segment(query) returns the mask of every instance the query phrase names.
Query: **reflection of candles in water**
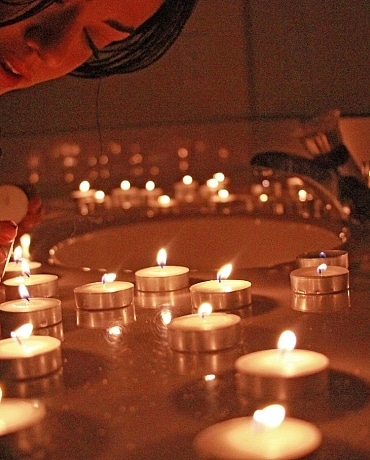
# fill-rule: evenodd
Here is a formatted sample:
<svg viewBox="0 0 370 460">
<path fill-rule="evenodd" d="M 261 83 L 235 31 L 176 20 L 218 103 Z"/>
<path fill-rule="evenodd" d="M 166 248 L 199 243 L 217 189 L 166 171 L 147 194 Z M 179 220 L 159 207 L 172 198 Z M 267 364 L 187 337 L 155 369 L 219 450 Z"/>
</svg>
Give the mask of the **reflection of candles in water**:
<svg viewBox="0 0 370 460">
<path fill-rule="evenodd" d="M 7 300 L 19 299 L 19 286 L 24 284 L 27 288 L 31 297 L 58 297 L 58 276 L 51 274 L 31 274 L 28 262 L 29 261 L 23 260 L 21 267 L 22 275 L 7 279 L 4 281 L 5 293 Z"/>
<path fill-rule="evenodd" d="M 175 196 L 176 200 L 183 202 L 190 203 L 194 201 L 197 188 L 198 188 L 198 183 L 193 180 L 192 176 L 186 174 L 181 181 L 175 183 L 174 186 Z"/>
<path fill-rule="evenodd" d="M 27 429 L 39 423 L 44 417 L 46 413 L 45 407 L 42 403 L 34 401 L 29 401 L 11 398 L 2 399 L 2 391 L 0 388 L 0 436 L 8 435 L 14 433 Z"/>
<path fill-rule="evenodd" d="M 315 252 L 311 252 L 303 253 L 297 256 L 297 263 L 299 268 L 306 267 L 316 267 L 323 262 L 327 265 L 333 265 L 348 268 L 349 264 L 348 256 L 348 252 L 343 250 L 324 250 L 326 251 Z"/>
<path fill-rule="evenodd" d="M 299 349 L 295 349 L 296 336 L 292 331 L 284 331 L 281 335 L 278 342 L 278 349 L 263 350 L 244 355 L 237 359 L 235 365 L 237 376 L 238 389 L 242 393 L 252 394 L 254 397 L 264 399 L 268 398 L 287 399 L 303 396 L 316 396 L 327 388 L 329 361 L 325 355 L 312 351 Z"/>
<path fill-rule="evenodd" d="M 116 309 L 131 306 L 133 301 L 134 289 L 134 285 L 129 282 L 115 280 L 116 276 L 114 273 L 109 273 L 103 275 L 101 282 L 90 283 L 74 288 L 74 294 L 76 307 L 80 309 L 89 310 Z"/>
<path fill-rule="evenodd" d="M 322 441 L 322 436 L 318 428 L 309 422 L 285 416 L 285 407 L 274 404 L 254 412 L 253 416 L 236 418 L 220 422 L 205 429 L 196 436 L 194 442 L 194 447 L 201 458 L 208 458 L 224 460 L 240 460 L 245 459 L 264 460 L 268 459 L 281 460 L 290 460 L 305 457 L 317 449 Z"/>
<path fill-rule="evenodd" d="M 154 181 L 150 180 L 146 182 L 144 191 L 143 189 L 142 191 L 142 195 L 148 205 L 152 204 L 154 201 L 154 205 L 155 204 L 159 196 L 163 194 L 163 190 L 161 188 L 157 187 Z"/>
<path fill-rule="evenodd" d="M 0 376 L 4 381 L 11 380 L 19 380 L 40 377 L 51 373 L 61 368 L 62 364 L 61 347 L 61 341 L 55 337 L 31 335 L 33 328 L 31 324 L 26 324 L 11 333 L 12 338 L 0 340 Z"/>
<path fill-rule="evenodd" d="M 234 314 L 220 313 L 212 313 L 212 305 L 205 303 L 199 307 L 198 313 L 178 317 L 173 319 L 168 327 L 168 341 L 169 347 L 173 350 L 184 352 L 205 352 L 222 350 L 236 346 L 238 344 L 240 336 L 240 317 Z"/>
<path fill-rule="evenodd" d="M 217 194 L 213 195 L 210 199 L 212 203 L 216 204 L 229 203 L 234 202 L 236 199 L 236 195 L 232 194 L 230 194 L 228 190 L 224 189 L 217 190 Z"/>
<path fill-rule="evenodd" d="M 54 298 L 31 298 L 25 285 L 19 285 L 19 295 L 21 298 L 8 301 L 0 304 L 0 314 L 1 330 L 3 338 L 9 336 L 11 331 L 26 323 L 32 323 L 34 329 L 45 328 L 61 323 L 62 319 L 61 300 Z"/>
<path fill-rule="evenodd" d="M 140 197 L 139 188 L 131 186 L 131 183 L 127 180 L 122 180 L 119 187 L 112 190 L 112 204 L 115 206 L 120 206 L 125 209 L 129 209 L 132 206 L 138 206 L 140 203 Z"/>
<path fill-rule="evenodd" d="M 191 299 L 193 308 L 195 311 L 202 303 L 207 302 L 212 303 L 213 311 L 224 310 L 228 310 L 240 308 L 247 306 L 251 304 L 251 284 L 249 281 L 241 280 L 229 280 L 228 278 L 232 270 L 232 264 L 227 264 L 220 269 L 217 274 L 217 279 L 198 283 L 190 286 Z"/>
<path fill-rule="evenodd" d="M 187 288 L 189 284 L 189 270 L 187 267 L 166 265 L 167 259 L 166 249 L 162 248 L 158 251 L 157 258 L 157 266 L 150 267 L 138 270 L 135 273 L 136 286 L 139 291 L 148 292 L 157 292 L 181 290 Z"/>
</svg>

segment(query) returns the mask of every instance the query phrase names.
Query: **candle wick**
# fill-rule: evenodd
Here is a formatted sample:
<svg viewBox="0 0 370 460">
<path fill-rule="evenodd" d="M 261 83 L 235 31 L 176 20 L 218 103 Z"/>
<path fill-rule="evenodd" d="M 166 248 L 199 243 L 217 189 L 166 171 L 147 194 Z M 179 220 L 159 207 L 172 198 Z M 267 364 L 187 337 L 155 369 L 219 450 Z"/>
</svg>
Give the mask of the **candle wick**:
<svg viewBox="0 0 370 460">
<path fill-rule="evenodd" d="M 11 333 L 11 337 L 14 338 L 15 338 L 19 345 L 22 345 L 22 343 L 19 337 L 16 333 L 12 332 Z"/>
</svg>

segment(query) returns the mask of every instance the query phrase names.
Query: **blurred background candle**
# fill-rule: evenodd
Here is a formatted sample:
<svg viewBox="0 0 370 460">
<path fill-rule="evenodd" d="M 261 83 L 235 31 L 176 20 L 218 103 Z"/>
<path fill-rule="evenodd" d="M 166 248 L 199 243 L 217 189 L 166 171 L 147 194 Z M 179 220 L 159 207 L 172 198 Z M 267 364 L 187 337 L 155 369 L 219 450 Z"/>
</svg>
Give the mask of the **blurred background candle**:
<svg viewBox="0 0 370 460">
<path fill-rule="evenodd" d="M 10 380 L 21 380 L 35 378 L 50 374 L 61 368 L 62 366 L 61 341 L 54 337 L 30 335 L 28 326 L 31 326 L 31 332 L 33 326 L 27 323 L 12 333 L 12 338 L 0 340 L 0 378 L 6 381 Z"/>
<path fill-rule="evenodd" d="M 226 310 L 239 309 L 250 305 L 252 301 L 251 294 L 251 284 L 249 281 L 241 280 L 231 280 L 227 279 L 232 271 L 232 264 L 227 264 L 220 269 L 217 274 L 217 279 L 193 284 L 190 288 L 191 299 L 193 310 L 196 311 L 205 301 L 212 305 L 213 311 L 222 311 Z"/>
<path fill-rule="evenodd" d="M 167 252 L 163 248 L 158 251 L 157 258 L 157 266 L 141 269 L 135 272 L 136 289 L 143 292 L 155 292 L 174 291 L 187 288 L 189 284 L 189 270 L 187 267 L 166 265 L 167 257 Z"/>
<path fill-rule="evenodd" d="M 195 201 L 196 195 L 197 190 L 199 185 L 198 182 L 193 180 L 192 176 L 186 174 L 181 181 L 175 183 L 174 185 L 175 199 L 180 202 L 187 203 L 191 203 Z"/>
<path fill-rule="evenodd" d="M 236 346 L 240 338 L 240 317 L 236 315 L 225 313 L 212 313 L 212 306 L 208 304 L 203 304 L 199 309 L 198 313 L 178 317 L 173 319 L 168 326 L 168 344 L 171 350 L 186 352 L 205 352 L 222 350 Z"/>
<path fill-rule="evenodd" d="M 274 399 L 283 400 L 304 397 L 312 398 L 326 391 L 328 382 L 329 359 L 323 354 L 308 350 L 295 349 L 296 338 L 292 331 L 284 331 L 281 335 L 278 342 L 278 349 L 272 349 L 254 352 L 240 357 L 235 362 L 236 375 L 238 391 L 252 396 L 257 399 Z"/>
<path fill-rule="evenodd" d="M 259 460 L 273 459 L 278 460 L 289 460 L 303 458 L 310 454 L 318 448 L 322 441 L 322 435 L 316 426 L 308 422 L 294 418 L 285 417 L 285 407 L 274 404 L 254 412 L 253 416 L 236 418 L 224 421 L 208 427 L 197 435 L 194 440 L 194 448 L 201 458 L 225 460 L 244 460 L 248 459 Z"/>
<path fill-rule="evenodd" d="M 132 306 L 134 294 L 134 287 L 133 283 L 122 281 L 115 281 L 116 275 L 112 273 L 103 275 L 101 282 L 96 282 L 83 285 L 75 288 L 74 291 L 75 302 L 77 308 L 87 310 L 100 310 L 119 309 L 125 307 Z"/>
<path fill-rule="evenodd" d="M 306 267 L 317 267 L 324 262 L 327 265 L 342 266 L 340 267 L 348 268 L 349 265 L 348 252 L 343 250 L 324 250 L 326 251 L 313 252 L 309 252 L 303 253 L 297 256 L 297 264 L 299 268 Z"/>
</svg>

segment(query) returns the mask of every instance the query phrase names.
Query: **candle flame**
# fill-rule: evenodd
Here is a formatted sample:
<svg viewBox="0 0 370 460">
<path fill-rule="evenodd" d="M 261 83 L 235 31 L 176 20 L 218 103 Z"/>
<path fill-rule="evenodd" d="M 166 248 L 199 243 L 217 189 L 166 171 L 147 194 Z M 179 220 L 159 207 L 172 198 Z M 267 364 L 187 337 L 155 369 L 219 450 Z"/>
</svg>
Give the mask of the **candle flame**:
<svg viewBox="0 0 370 460">
<path fill-rule="evenodd" d="M 102 277 L 101 282 L 104 284 L 109 283 L 115 281 L 116 277 L 116 274 L 114 273 L 105 273 Z"/>
<path fill-rule="evenodd" d="M 30 296 L 29 292 L 27 288 L 24 284 L 20 284 L 18 288 L 18 290 L 20 298 L 25 299 L 29 302 Z"/>
<path fill-rule="evenodd" d="M 21 263 L 21 268 L 22 276 L 25 276 L 30 277 L 31 273 L 28 261 L 24 259 L 23 259 Z"/>
<path fill-rule="evenodd" d="M 22 247 L 20 246 L 18 246 L 14 248 L 13 254 L 13 258 L 14 262 L 18 263 L 22 260 L 23 254 Z"/>
<path fill-rule="evenodd" d="M 212 178 L 207 180 L 206 184 L 209 189 L 217 189 L 219 186 L 219 182 L 214 178 Z"/>
<path fill-rule="evenodd" d="M 217 273 L 217 279 L 220 283 L 222 279 L 226 279 L 230 276 L 233 266 L 232 268 L 232 264 L 227 264 L 223 266 L 222 266 Z"/>
<path fill-rule="evenodd" d="M 216 379 L 216 375 L 214 374 L 208 374 L 204 376 L 204 381 L 208 382 L 213 381 Z"/>
<path fill-rule="evenodd" d="M 21 346 L 22 342 L 22 339 L 26 339 L 30 337 L 32 334 L 33 329 L 33 325 L 30 323 L 26 323 L 18 328 L 14 331 L 11 332 L 11 337 L 17 340 L 17 341 Z"/>
<path fill-rule="evenodd" d="M 130 190 L 131 186 L 130 182 L 127 180 L 123 180 L 122 182 L 121 180 L 120 186 L 121 190 L 126 191 Z"/>
<path fill-rule="evenodd" d="M 218 191 L 218 195 L 220 199 L 225 199 L 226 201 L 227 197 L 228 199 L 230 195 L 228 190 L 226 189 L 222 189 Z"/>
<path fill-rule="evenodd" d="M 320 274 L 325 271 L 326 271 L 328 267 L 327 266 L 324 262 L 323 264 L 320 264 L 317 268 L 317 273 Z"/>
<path fill-rule="evenodd" d="M 20 237 L 20 242 L 22 249 L 22 255 L 24 258 L 28 258 L 30 257 L 29 250 L 31 241 L 31 237 L 30 234 L 26 233 Z"/>
<path fill-rule="evenodd" d="M 285 330 L 280 336 L 278 342 L 278 349 L 283 352 L 290 351 L 291 351 L 295 348 L 296 344 L 296 335 L 290 330 Z"/>
<path fill-rule="evenodd" d="M 162 195 L 158 197 L 158 203 L 163 206 L 167 206 L 171 203 L 171 199 L 170 196 L 166 195 Z"/>
<path fill-rule="evenodd" d="M 218 183 L 223 182 L 225 180 L 225 176 L 222 172 L 218 172 L 213 175 L 213 178 L 217 180 Z"/>
<path fill-rule="evenodd" d="M 269 428 L 275 428 L 279 426 L 284 421 L 286 412 L 284 407 L 278 404 L 273 404 L 265 407 L 264 409 L 256 410 L 253 415 L 253 420 L 264 427 Z"/>
<path fill-rule="evenodd" d="M 206 302 L 200 305 L 198 309 L 198 314 L 203 318 L 207 315 L 211 314 L 213 309 L 212 305 Z"/>
<path fill-rule="evenodd" d="M 157 256 L 157 265 L 161 266 L 162 268 L 166 265 L 167 259 L 167 254 L 165 249 L 163 248 L 162 248 L 158 251 Z"/>
<path fill-rule="evenodd" d="M 192 176 L 188 175 L 185 175 L 182 180 L 184 185 L 191 185 L 193 181 L 193 180 Z"/>
<path fill-rule="evenodd" d="M 155 185 L 154 181 L 147 181 L 145 185 L 145 189 L 148 191 L 153 191 L 155 189 Z"/>
<path fill-rule="evenodd" d="M 326 258 L 327 257 L 325 252 L 321 251 L 323 252 L 320 252 L 319 257 L 322 258 Z"/>
</svg>

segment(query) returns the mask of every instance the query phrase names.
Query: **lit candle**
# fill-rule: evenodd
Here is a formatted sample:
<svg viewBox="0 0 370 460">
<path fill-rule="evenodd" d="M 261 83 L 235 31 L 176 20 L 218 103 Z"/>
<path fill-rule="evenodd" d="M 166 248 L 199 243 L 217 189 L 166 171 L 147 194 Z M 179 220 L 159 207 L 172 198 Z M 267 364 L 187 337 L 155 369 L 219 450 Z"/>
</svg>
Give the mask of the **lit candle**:
<svg viewBox="0 0 370 460">
<path fill-rule="evenodd" d="M 199 433 L 194 440 L 194 448 L 201 458 L 209 458 L 223 460 L 244 460 L 248 459 L 259 460 L 273 459 L 278 460 L 291 460 L 305 457 L 317 449 L 322 441 L 321 431 L 314 425 L 305 421 L 285 416 L 285 409 L 277 403 L 256 411 L 253 416 L 236 418 L 224 421 L 211 426 Z"/>
<path fill-rule="evenodd" d="M 290 331 L 284 331 L 279 338 L 278 349 L 272 349 L 254 352 L 240 357 L 236 360 L 235 364 L 237 383 L 239 392 L 249 394 L 258 399 L 266 399 L 273 398 L 283 400 L 297 398 L 303 396 L 314 397 L 326 390 L 328 381 L 329 359 L 323 354 L 308 350 L 294 349 L 296 340 L 294 333 Z"/>
<path fill-rule="evenodd" d="M 150 181 L 147 181 L 145 185 L 145 189 L 141 191 L 143 197 L 146 204 L 151 204 L 151 203 L 156 201 L 159 196 L 163 194 L 163 189 L 156 187 L 155 183 L 153 181 L 149 180 Z"/>
<path fill-rule="evenodd" d="M 157 266 L 141 269 L 135 272 L 135 276 L 136 286 L 139 291 L 148 292 L 154 292 L 173 291 L 187 288 L 189 284 L 189 270 L 187 267 L 179 266 L 172 266 L 166 265 L 167 257 L 166 249 L 161 248 L 157 255 Z"/>
<path fill-rule="evenodd" d="M 23 251 L 22 246 L 16 246 L 13 251 L 12 260 L 10 260 L 6 267 L 4 275 L 3 280 L 18 276 L 20 276 L 24 271 L 24 263 L 27 263 L 27 271 L 32 274 L 40 272 L 41 263 L 36 261 L 31 261 L 23 257 Z"/>
<path fill-rule="evenodd" d="M 132 187 L 130 182 L 128 180 L 124 180 L 120 182 L 120 187 L 113 189 L 111 193 L 112 195 L 112 202 L 114 206 L 119 206 L 124 209 L 128 209 L 132 206 L 136 206 L 140 204 L 140 195 L 138 187 Z"/>
<path fill-rule="evenodd" d="M 62 367 L 61 343 L 58 338 L 47 336 L 34 336 L 30 335 L 30 328 L 32 332 L 32 325 L 27 324 L 22 326 L 12 333 L 12 338 L 0 340 L 0 376 L 4 381 L 11 380 L 20 380 L 40 377 L 54 372 Z M 25 328 L 28 331 L 24 332 Z"/>
<path fill-rule="evenodd" d="M 182 180 L 174 184 L 175 198 L 179 201 L 187 203 L 192 203 L 195 199 L 196 193 L 199 183 L 193 180 L 193 178 L 189 175 L 185 175 Z"/>
<path fill-rule="evenodd" d="M 217 279 L 198 283 L 191 286 L 190 287 L 191 298 L 193 309 L 197 310 L 199 306 L 205 302 L 211 303 L 214 311 L 237 309 L 247 306 L 251 304 L 251 284 L 249 281 L 241 280 L 231 280 L 227 279 L 232 270 L 232 264 L 227 264 L 220 269 L 217 274 Z"/>
<path fill-rule="evenodd" d="M 115 280 L 116 275 L 111 273 L 103 275 L 101 282 L 96 282 L 83 285 L 75 288 L 74 293 L 76 307 L 85 310 L 100 310 L 120 308 L 131 306 L 133 301 L 134 289 L 133 283 Z"/>
<path fill-rule="evenodd" d="M 325 251 L 315 252 L 311 252 L 303 253 L 297 256 L 297 261 L 298 267 L 316 267 L 323 263 L 327 265 L 342 266 L 340 267 L 348 268 L 349 264 L 348 256 L 348 252 L 343 250 L 327 250 Z"/>
<path fill-rule="evenodd" d="M 11 331 L 26 323 L 33 323 L 34 329 L 45 328 L 59 324 L 62 322 L 61 300 L 54 298 L 30 298 L 27 288 L 23 285 L 20 285 L 19 290 L 20 299 L 16 299 L 0 304 L 0 313 L 1 333 L 3 338 L 11 336 Z"/>
<path fill-rule="evenodd" d="M 28 262 L 24 260 L 22 263 L 22 271 L 23 275 L 11 278 L 4 281 L 5 293 L 7 300 L 19 299 L 19 287 L 21 284 L 26 286 L 31 297 L 58 297 L 58 276 L 51 274 L 31 274 L 29 268 Z"/>
<path fill-rule="evenodd" d="M 234 314 L 220 313 L 212 313 L 212 306 L 209 304 L 204 304 L 198 308 L 198 313 L 178 317 L 173 319 L 168 326 L 168 344 L 171 350 L 186 352 L 207 352 L 227 349 L 237 345 L 240 338 L 240 317 Z"/>
<path fill-rule="evenodd" d="M 7 398 L 9 399 L 2 399 L 1 390 L 0 391 L 0 436 L 12 434 L 29 428 L 41 422 L 41 421 L 45 416 L 46 412 L 45 407 L 42 403 L 34 401 L 27 401 L 19 399 Z"/>
<path fill-rule="evenodd" d="M 329 266 L 323 263 L 316 267 L 305 267 L 293 270 L 290 274 L 291 285 L 293 292 L 300 294 L 329 294 L 344 291 L 349 288 L 349 270 L 343 267 L 333 266 Z"/>
<path fill-rule="evenodd" d="M 78 203 L 80 204 L 85 203 L 91 201 L 93 201 L 94 197 L 95 190 L 90 188 L 90 184 L 86 179 L 79 184 L 79 190 L 72 192 L 72 197 L 80 202 Z"/>
</svg>

